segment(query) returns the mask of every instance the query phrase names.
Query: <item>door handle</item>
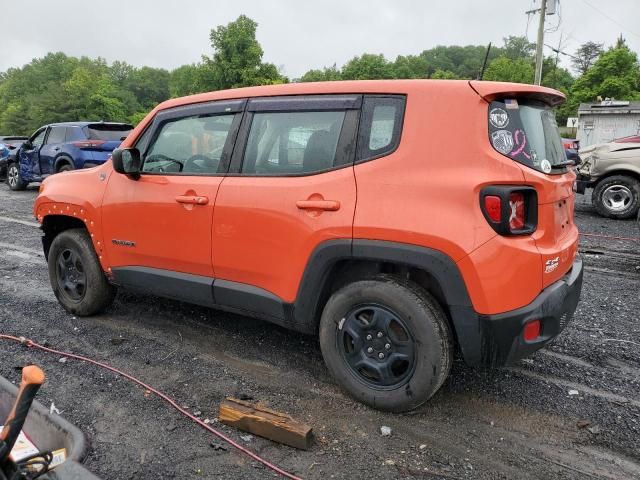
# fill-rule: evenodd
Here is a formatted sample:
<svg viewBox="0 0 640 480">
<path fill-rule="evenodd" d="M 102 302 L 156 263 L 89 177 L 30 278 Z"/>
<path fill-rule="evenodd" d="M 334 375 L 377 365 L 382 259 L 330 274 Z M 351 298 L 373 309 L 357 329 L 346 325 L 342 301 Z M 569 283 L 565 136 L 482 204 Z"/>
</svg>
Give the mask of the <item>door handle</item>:
<svg viewBox="0 0 640 480">
<path fill-rule="evenodd" d="M 184 204 L 201 205 L 206 205 L 209 201 L 208 197 L 204 196 L 196 196 L 184 195 L 180 195 L 175 198 L 176 202 Z"/>
<path fill-rule="evenodd" d="M 60 150 L 60 147 L 54 147 L 53 150 L 57 152 L 58 151 Z"/>
<path fill-rule="evenodd" d="M 297 208 L 305 210 L 318 210 L 335 211 L 339 210 L 340 206 L 340 202 L 333 200 L 300 200 L 296 202 Z"/>
</svg>

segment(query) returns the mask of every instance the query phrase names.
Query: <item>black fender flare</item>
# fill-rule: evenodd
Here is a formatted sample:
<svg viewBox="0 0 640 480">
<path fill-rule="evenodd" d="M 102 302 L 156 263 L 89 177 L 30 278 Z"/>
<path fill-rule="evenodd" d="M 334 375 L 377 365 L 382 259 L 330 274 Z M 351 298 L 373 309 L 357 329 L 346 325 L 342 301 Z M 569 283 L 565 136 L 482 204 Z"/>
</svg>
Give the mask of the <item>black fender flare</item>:
<svg viewBox="0 0 640 480">
<path fill-rule="evenodd" d="M 454 260 L 441 251 L 425 247 L 397 242 L 356 239 L 323 241 L 313 252 L 305 269 L 292 310 L 286 321 L 290 328 L 311 333 L 315 332 L 321 293 L 328 276 L 336 263 L 342 260 L 368 260 L 398 264 L 423 270 L 432 276 L 440 287 L 451 319 L 461 351 L 468 364 L 479 363 L 481 356 L 481 327 L 478 316 L 474 309 L 463 278 Z"/>
</svg>

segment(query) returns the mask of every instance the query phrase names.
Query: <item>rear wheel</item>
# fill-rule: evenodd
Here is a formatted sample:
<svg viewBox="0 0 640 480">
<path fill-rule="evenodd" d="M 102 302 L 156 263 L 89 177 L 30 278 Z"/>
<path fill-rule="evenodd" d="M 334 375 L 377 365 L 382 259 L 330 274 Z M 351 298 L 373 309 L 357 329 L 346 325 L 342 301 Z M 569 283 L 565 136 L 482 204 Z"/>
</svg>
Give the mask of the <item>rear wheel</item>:
<svg viewBox="0 0 640 480">
<path fill-rule="evenodd" d="M 346 286 L 333 294 L 325 306 L 320 323 L 320 343 L 325 363 L 340 385 L 354 398 L 377 409 L 398 412 L 414 409 L 427 401 L 441 387 L 449 372 L 453 354 L 451 333 L 443 311 L 433 297 L 417 285 L 402 278 L 383 275 L 370 280 L 357 281 Z"/>
<path fill-rule="evenodd" d="M 49 277 L 55 295 L 62 306 L 71 313 L 80 316 L 89 316 L 100 312 L 111 304 L 116 294 L 116 288 L 107 281 L 87 232 L 83 229 L 69 229 L 56 236 L 51 245 L 48 257 Z"/>
<path fill-rule="evenodd" d="M 594 207 L 599 214 L 606 217 L 620 219 L 625 219 L 634 217 L 637 213 L 640 207 L 640 182 L 632 177 L 624 175 L 615 175 L 601 180 L 595 187 L 592 196 L 592 202 Z"/>
<path fill-rule="evenodd" d="M 7 168 L 7 174 L 6 181 L 10 189 L 14 191 L 24 190 L 27 187 L 28 183 L 23 180 L 20 173 L 19 165 L 14 162 L 10 162 Z"/>
<path fill-rule="evenodd" d="M 58 169 L 58 173 L 62 172 L 67 171 L 73 170 L 73 166 L 71 164 L 67 163 L 63 163 Z"/>
</svg>

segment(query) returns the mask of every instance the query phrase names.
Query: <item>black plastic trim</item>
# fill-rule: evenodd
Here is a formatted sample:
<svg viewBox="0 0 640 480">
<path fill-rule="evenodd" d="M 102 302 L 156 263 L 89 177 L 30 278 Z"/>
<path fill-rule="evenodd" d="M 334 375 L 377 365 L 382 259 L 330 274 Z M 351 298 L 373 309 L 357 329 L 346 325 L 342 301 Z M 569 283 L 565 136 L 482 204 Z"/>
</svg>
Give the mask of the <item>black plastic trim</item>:
<svg viewBox="0 0 640 480">
<path fill-rule="evenodd" d="M 362 95 L 357 94 L 341 95 L 319 94 L 321 95 L 298 95 L 274 97 L 269 97 L 253 98 L 249 100 L 247 107 L 247 111 L 252 112 L 273 112 L 294 110 L 299 111 L 347 110 L 348 109 L 360 109 L 362 102 Z"/>
<path fill-rule="evenodd" d="M 213 291 L 213 285 L 214 279 L 209 277 L 141 266 L 112 267 L 113 283 L 124 287 L 141 290 L 159 296 L 210 307 L 215 306 Z"/>
<path fill-rule="evenodd" d="M 242 311 L 249 311 L 258 313 L 272 319 L 278 319 L 284 322 L 285 314 L 285 309 L 284 304 L 279 297 L 261 288 L 246 284 L 224 280 L 216 279 L 213 284 L 213 293 L 216 305 L 220 305 Z"/>
<path fill-rule="evenodd" d="M 510 236 L 531 235 L 537 228 L 538 210 L 537 192 L 534 187 L 518 185 L 496 185 L 486 187 L 481 190 L 479 198 L 481 211 L 486 220 L 496 233 L 505 236 Z M 510 215 L 511 215 L 509 198 L 511 193 L 522 193 L 525 198 L 526 217 L 524 228 L 511 231 L 509 224 Z M 484 201 L 486 196 L 496 196 L 500 198 L 501 202 L 501 218 L 500 222 L 494 222 L 487 213 L 484 205 Z"/>
</svg>

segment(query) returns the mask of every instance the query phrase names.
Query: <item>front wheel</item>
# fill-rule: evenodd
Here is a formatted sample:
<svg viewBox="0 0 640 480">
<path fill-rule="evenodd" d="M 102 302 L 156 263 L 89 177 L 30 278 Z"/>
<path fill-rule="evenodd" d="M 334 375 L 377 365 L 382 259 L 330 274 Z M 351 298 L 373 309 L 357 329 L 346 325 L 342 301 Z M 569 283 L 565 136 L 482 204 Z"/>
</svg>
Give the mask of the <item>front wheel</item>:
<svg viewBox="0 0 640 480">
<path fill-rule="evenodd" d="M 23 180 L 20 173 L 19 165 L 14 162 L 10 162 L 7 168 L 7 174 L 6 181 L 10 189 L 14 191 L 24 190 L 27 187 L 28 183 Z"/>
<path fill-rule="evenodd" d="M 444 382 L 449 372 L 453 356 L 452 335 L 444 313 L 434 298 L 417 285 L 403 278 L 382 275 L 371 280 L 358 281 L 348 285 L 333 294 L 325 306 L 320 323 L 320 343 L 323 356 L 328 368 L 341 386 L 354 398 L 376 409 L 397 412 L 408 411 L 421 405 L 431 398 Z"/>
<path fill-rule="evenodd" d="M 616 175 L 600 180 L 594 189 L 592 196 L 592 202 L 594 207 L 599 214 L 606 217 L 620 219 L 625 219 L 634 217 L 640 208 L 640 182 L 635 178 L 625 175 Z"/>
<path fill-rule="evenodd" d="M 89 316 L 100 312 L 111 304 L 116 294 L 116 288 L 107 281 L 88 234 L 84 229 L 72 229 L 64 231 L 54 238 L 50 248 L 48 258 L 48 266 L 50 281 L 55 295 L 61 305 L 72 314 L 80 316 Z"/>
</svg>

